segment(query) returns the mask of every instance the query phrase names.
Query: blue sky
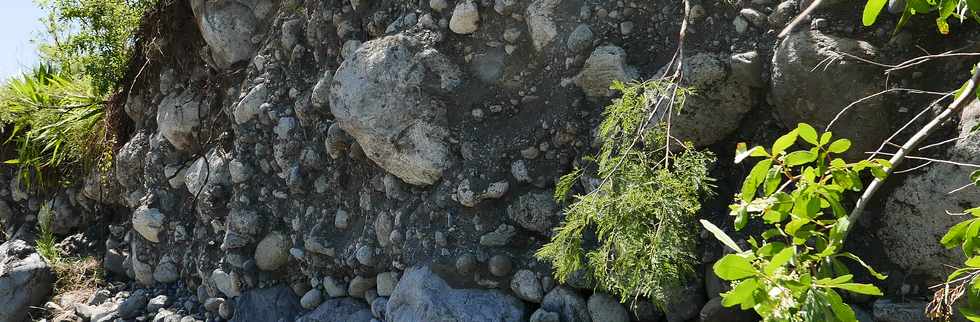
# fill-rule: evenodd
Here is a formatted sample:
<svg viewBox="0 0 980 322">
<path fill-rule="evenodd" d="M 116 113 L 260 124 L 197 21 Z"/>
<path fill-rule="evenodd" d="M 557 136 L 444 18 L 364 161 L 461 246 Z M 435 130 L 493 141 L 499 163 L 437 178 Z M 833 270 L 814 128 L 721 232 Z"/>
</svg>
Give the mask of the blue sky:
<svg viewBox="0 0 980 322">
<path fill-rule="evenodd" d="M 18 74 L 22 70 L 28 68 L 36 63 L 38 59 L 35 45 L 31 42 L 44 30 L 44 26 L 39 20 L 45 13 L 31 0 L 0 0 L 0 80 L 6 79 L 10 76 Z"/>
</svg>

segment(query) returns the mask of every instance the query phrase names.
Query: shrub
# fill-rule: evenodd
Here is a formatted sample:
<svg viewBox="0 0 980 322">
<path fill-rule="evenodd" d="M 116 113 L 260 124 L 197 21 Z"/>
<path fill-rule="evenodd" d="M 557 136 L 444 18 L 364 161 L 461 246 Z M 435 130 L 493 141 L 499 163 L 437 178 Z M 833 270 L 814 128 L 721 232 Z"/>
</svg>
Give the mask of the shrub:
<svg viewBox="0 0 980 322">
<path fill-rule="evenodd" d="M 936 21 L 937 27 L 939 32 L 944 35 L 949 33 L 949 19 L 954 18 L 962 22 L 970 18 L 980 23 L 980 16 L 977 15 L 980 10 L 980 0 L 906 0 L 903 13 L 896 27 L 896 31 L 906 24 L 912 15 L 935 12 L 937 16 Z M 889 0 L 868 0 L 864 8 L 862 21 L 865 26 L 870 26 L 874 24 L 883 9 L 887 4 Z"/>
<path fill-rule="evenodd" d="M 30 185 L 36 184 L 43 188 L 71 179 L 80 169 L 95 164 L 112 144 L 105 144 L 104 127 L 104 102 L 93 90 L 88 79 L 48 65 L 40 65 L 18 78 L 9 79 L 0 89 L 0 122 L 4 126 L 8 140 L 16 146 L 17 158 L 5 162 L 18 167 L 20 181 Z"/>
<path fill-rule="evenodd" d="M 55 237 L 51 229 L 53 219 L 50 206 L 49 204 L 43 204 L 38 213 L 38 221 L 37 225 L 38 231 L 38 235 L 35 244 L 38 254 L 46 260 L 49 264 L 54 265 L 61 262 L 61 253 L 56 244 Z"/>
<path fill-rule="evenodd" d="M 800 124 L 797 128 L 777 139 L 769 151 L 760 146 L 749 149 L 743 144 L 739 144 L 736 163 L 750 157 L 762 158 L 751 170 L 730 208 L 736 230 L 742 230 L 751 219 L 760 220 L 769 227 L 758 239 L 754 236 L 747 239 L 751 249 L 744 250 L 722 231 L 705 220 L 701 223 L 726 246 L 736 253 L 723 256 L 712 268 L 721 279 L 732 281 L 733 289 L 722 295 L 722 305 L 727 307 L 738 306 L 744 310 L 754 309 L 765 321 L 856 321 L 854 313 L 837 292 L 844 291 L 869 295 L 883 295 L 875 285 L 856 283 L 843 260 L 851 260 L 864 267 L 874 276 L 880 279 L 886 278 L 872 269 L 854 254 L 843 251 L 843 243 L 851 224 L 842 202 L 846 191 L 863 191 L 862 173 L 870 172 L 879 179 L 886 176 L 884 169 L 892 166 L 885 160 L 863 160 L 852 164 L 833 156 L 847 151 L 851 144 L 847 139 L 832 140 L 831 132 L 820 134 L 809 125 Z M 808 149 L 788 151 L 799 139 L 809 145 Z"/>
<path fill-rule="evenodd" d="M 64 68 L 71 66 L 90 78 L 96 93 L 105 95 L 116 89 L 127 70 L 135 41 L 134 36 L 144 12 L 151 8 L 158 0 L 39 0 L 38 4 L 49 11 L 48 24 L 48 32 L 51 38 L 49 43 L 41 46 L 42 54 L 50 61 Z"/>
<path fill-rule="evenodd" d="M 596 164 L 598 177 L 605 178 L 598 187 L 584 195 L 577 195 L 566 209 L 563 223 L 556 229 L 551 241 L 538 250 L 537 257 L 552 263 L 558 280 L 564 282 L 571 274 L 584 269 L 594 278 L 598 288 L 617 294 L 624 300 L 638 296 L 648 297 L 661 305 L 665 302 L 664 290 L 686 283 L 694 274 L 700 259 L 696 252 L 698 241 L 697 216 L 700 209 L 700 198 L 710 192 L 708 171 L 715 158 L 709 153 L 695 150 L 688 146 L 680 147 L 680 151 L 668 157 L 666 146 L 667 136 L 663 130 L 655 127 L 647 128 L 650 122 L 649 100 L 655 97 L 674 96 L 677 109 L 683 105 L 684 97 L 691 92 L 663 80 L 629 84 L 615 83 L 612 87 L 623 95 L 606 108 L 597 133 L 602 145 L 597 156 L 589 160 Z M 555 198 L 564 203 L 571 188 L 583 171 L 577 170 L 562 177 L 556 188 Z M 598 244 L 595 248 L 588 246 L 582 241 L 594 232 Z"/>
<path fill-rule="evenodd" d="M 21 76 L 7 80 L 0 90 L 0 122 L 3 126 L 7 142 L 15 145 L 17 157 L 5 163 L 17 166 L 21 182 L 43 188 L 71 182 L 79 173 L 95 166 L 104 171 L 111 162 L 117 134 L 106 120 L 107 97 L 120 86 L 120 82 L 127 70 L 132 55 L 134 36 L 144 12 L 155 4 L 157 0 L 39 0 L 38 5 L 48 10 L 48 32 L 50 39 L 40 47 L 44 63 Z"/>
</svg>

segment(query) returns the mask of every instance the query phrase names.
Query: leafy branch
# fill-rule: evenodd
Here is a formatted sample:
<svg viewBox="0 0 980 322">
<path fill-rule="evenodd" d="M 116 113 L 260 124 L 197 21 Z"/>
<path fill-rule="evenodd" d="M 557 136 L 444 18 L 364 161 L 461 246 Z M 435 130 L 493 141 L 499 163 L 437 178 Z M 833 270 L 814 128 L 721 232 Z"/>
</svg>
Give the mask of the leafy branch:
<svg viewBox="0 0 980 322">
<path fill-rule="evenodd" d="M 881 291 L 873 285 L 854 282 L 852 275 L 842 260 L 846 259 L 858 263 L 879 279 L 885 279 L 854 254 L 843 251 L 843 243 L 852 224 L 842 203 L 845 192 L 862 190 L 861 173 L 869 172 L 877 178 L 886 177 L 885 169 L 893 166 L 886 160 L 864 160 L 850 164 L 835 156 L 850 150 L 851 142 L 846 139 L 833 140 L 831 132 L 819 133 L 812 127 L 801 123 L 798 127 L 776 140 L 770 149 L 759 146 L 748 149 L 744 143 L 738 145 L 735 162 L 740 163 L 748 158 L 762 158 L 752 168 L 730 208 L 737 231 L 743 229 L 751 219 L 760 220 L 770 227 L 757 238 L 753 236 L 747 240 L 752 249 L 744 250 L 719 228 L 706 221 L 701 221 L 702 225 L 734 253 L 725 256 L 714 264 L 713 269 L 720 278 L 733 282 L 733 290 L 722 295 L 722 304 L 727 307 L 738 306 L 744 310 L 753 309 L 766 321 L 856 321 L 854 311 L 841 300 L 840 291 L 871 295 L 882 295 Z M 810 148 L 790 151 L 798 143 Z"/>
<path fill-rule="evenodd" d="M 857 222 L 863 214 L 863 212 L 871 199 L 884 182 L 885 178 L 893 172 L 895 167 L 902 163 L 910 151 L 915 150 L 921 143 L 928 136 L 941 124 L 952 115 L 957 112 L 976 99 L 980 90 L 977 86 L 977 82 L 980 81 L 980 73 L 975 65 L 973 76 L 957 92 L 955 101 L 944 110 L 924 126 L 902 145 L 889 160 L 890 166 L 884 169 L 885 176 L 878 177 L 869 185 L 855 205 L 849 216 L 851 222 Z M 845 237 L 850 230 L 844 231 Z"/>
</svg>

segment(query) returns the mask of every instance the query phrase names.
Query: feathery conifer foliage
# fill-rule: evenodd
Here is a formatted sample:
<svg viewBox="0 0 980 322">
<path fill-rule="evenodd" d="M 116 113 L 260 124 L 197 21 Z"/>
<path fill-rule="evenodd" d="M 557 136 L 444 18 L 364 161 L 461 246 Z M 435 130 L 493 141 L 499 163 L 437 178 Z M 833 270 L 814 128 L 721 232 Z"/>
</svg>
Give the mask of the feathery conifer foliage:
<svg viewBox="0 0 980 322">
<path fill-rule="evenodd" d="M 612 87 L 623 95 L 606 108 L 598 133 L 602 146 L 597 156 L 590 160 L 596 164 L 598 177 L 605 178 L 598 187 L 584 195 L 577 195 L 565 211 L 564 221 L 556 231 L 551 241 L 538 251 L 537 256 L 553 265 L 557 279 L 563 282 L 574 272 L 585 269 L 594 277 L 599 288 L 621 296 L 624 300 L 642 296 L 661 304 L 665 302 L 664 289 L 685 283 L 694 274 L 700 258 L 696 253 L 698 238 L 697 216 L 700 209 L 700 199 L 710 191 L 709 165 L 715 161 L 711 154 L 685 146 L 675 154 L 667 154 L 666 141 L 668 137 L 661 127 L 650 126 L 653 113 L 648 108 L 656 97 L 672 96 L 678 110 L 684 103 L 684 98 L 692 91 L 659 80 L 633 84 L 614 83 Z M 577 170 L 562 177 L 556 188 L 555 198 L 564 203 L 572 187 L 583 171 Z M 594 234 L 599 243 L 594 247 L 585 244 L 584 240 Z"/>
</svg>

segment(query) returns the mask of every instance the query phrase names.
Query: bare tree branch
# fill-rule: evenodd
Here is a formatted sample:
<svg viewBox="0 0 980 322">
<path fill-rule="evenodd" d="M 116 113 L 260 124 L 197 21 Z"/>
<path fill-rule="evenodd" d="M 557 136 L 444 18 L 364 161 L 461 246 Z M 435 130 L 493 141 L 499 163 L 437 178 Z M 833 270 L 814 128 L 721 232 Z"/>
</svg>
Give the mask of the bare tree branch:
<svg viewBox="0 0 980 322">
<path fill-rule="evenodd" d="M 783 38 L 794 30 L 799 23 L 800 23 L 815 10 L 822 4 L 823 0 L 814 0 L 806 9 L 797 16 L 778 34 L 777 38 Z"/>
<path fill-rule="evenodd" d="M 976 90 L 978 81 L 980 81 L 980 72 L 976 72 L 966 84 L 961 95 L 954 100 L 944 111 L 935 117 L 908 140 L 902 146 L 890 159 L 891 167 L 884 169 L 886 175 L 885 178 L 893 173 L 894 169 L 904 160 L 909 152 L 913 150 L 944 121 L 952 115 L 957 112 L 976 99 Z M 880 188 L 884 181 L 881 179 L 876 178 L 865 190 L 853 209 L 848 218 L 851 224 L 844 233 L 843 239 L 846 239 L 847 235 L 853 228 L 864 213 L 864 210 L 871 199 Z"/>
<path fill-rule="evenodd" d="M 825 131 L 830 131 L 832 126 L 846 113 L 852 108 L 856 105 L 868 100 L 884 94 L 895 92 L 908 92 L 914 94 L 924 94 L 944 96 L 950 93 L 946 93 L 929 91 L 915 89 L 899 88 L 892 88 L 890 89 L 884 90 L 857 100 L 851 103 L 842 109 L 828 124 L 825 128 Z"/>
</svg>

